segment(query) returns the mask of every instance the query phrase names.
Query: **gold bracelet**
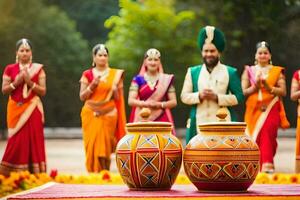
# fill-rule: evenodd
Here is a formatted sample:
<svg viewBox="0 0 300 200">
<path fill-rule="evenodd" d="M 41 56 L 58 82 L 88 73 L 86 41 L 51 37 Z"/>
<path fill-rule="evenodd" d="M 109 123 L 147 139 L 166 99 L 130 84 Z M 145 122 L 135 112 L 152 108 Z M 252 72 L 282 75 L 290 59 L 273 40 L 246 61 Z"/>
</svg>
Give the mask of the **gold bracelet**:
<svg viewBox="0 0 300 200">
<path fill-rule="evenodd" d="M 12 84 L 14 83 L 10 83 L 9 85 L 11 88 L 11 89 L 15 90 L 17 88 Z"/>
<path fill-rule="evenodd" d="M 93 92 L 90 87 L 89 85 L 87 88 L 86 88 L 88 92 L 93 93 Z"/>
<path fill-rule="evenodd" d="M 270 91 L 271 94 L 274 94 L 275 87 L 272 87 L 272 89 Z"/>
<path fill-rule="evenodd" d="M 34 82 L 31 88 L 32 89 L 34 89 L 36 87 L 36 83 Z"/>
<path fill-rule="evenodd" d="M 145 101 L 141 100 L 140 100 L 138 108 L 139 107 L 144 107 L 145 103 L 144 105 Z"/>
</svg>

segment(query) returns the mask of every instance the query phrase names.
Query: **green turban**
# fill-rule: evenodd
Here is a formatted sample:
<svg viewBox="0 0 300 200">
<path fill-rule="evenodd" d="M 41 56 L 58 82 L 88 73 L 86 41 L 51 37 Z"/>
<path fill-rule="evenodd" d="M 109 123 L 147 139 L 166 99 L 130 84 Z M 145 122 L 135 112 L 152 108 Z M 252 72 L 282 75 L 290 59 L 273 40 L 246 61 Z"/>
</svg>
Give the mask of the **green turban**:
<svg viewBox="0 0 300 200">
<path fill-rule="evenodd" d="M 202 50 L 204 44 L 207 43 L 212 43 L 215 45 L 219 52 L 221 52 L 224 50 L 225 46 L 225 37 L 222 31 L 212 26 L 206 26 L 200 30 L 198 37 L 198 44 L 201 50 Z"/>
</svg>

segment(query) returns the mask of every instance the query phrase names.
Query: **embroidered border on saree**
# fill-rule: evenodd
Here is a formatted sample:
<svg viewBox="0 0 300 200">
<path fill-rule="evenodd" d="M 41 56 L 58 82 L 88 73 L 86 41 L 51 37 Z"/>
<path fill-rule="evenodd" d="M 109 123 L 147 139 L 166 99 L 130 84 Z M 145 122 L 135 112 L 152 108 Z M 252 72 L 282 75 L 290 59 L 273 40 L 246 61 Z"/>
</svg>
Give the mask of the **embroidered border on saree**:
<svg viewBox="0 0 300 200">
<path fill-rule="evenodd" d="M 120 81 L 124 71 L 122 70 L 118 70 L 110 69 L 110 72 L 115 72 L 114 75 L 114 79 L 113 79 L 111 88 L 106 97 L 103 101 L 99 101 L 87 100 L 85 104 L 93 111 L 98 113 L 100 115 L 104 115 L 114 110 L 115 108 L 114 100 L 112 98 L 114 91 L 117 88 L 118 84 Z"/>
<path fill-rule="evenodd" d="M 10 98 L 9 99 L 8 103 L 7 116 L 8 132 L 8 136 L 11 137 L 19 131 L 24 125 L 27 122 L 35 108 L 37 107 L 40 112 L 41 112 L 42 116 L 42 122 L 44 122 L 44 114 L 42 102 L 38 96 L 35 96 L 28 102 L 22 105 L 21 105 Z"/>
<path fill-rule="evenodd" d="M 29 170 L 34 173 L 37 173 L 46 172 L 46 162 L 43 161 L 38 163 L 22 164 L 13 164 L 3 161 L 0 164 L 0 171 L 5 174 L 9 175 L 10 172 L 15 171 L 24 171 Z"/>
<path fill-rule="evenodd" d="M 147 100 L 161 101 L 161 100 L 167 92 L 170 85 L 174 76 L 167 74 L 160 74 L 160 76 L 157 84 L 157 88 Z M 163 109 L 152 109 L 151 114 L 148 120 L 151 121 L 155 121 L 164 111 Z M 140 118 L 139 113 L 141 109 L 142 108 L 136 107 L 135 110 L 134 118 L 134 122 L 140 121 Z"/>
</svg>

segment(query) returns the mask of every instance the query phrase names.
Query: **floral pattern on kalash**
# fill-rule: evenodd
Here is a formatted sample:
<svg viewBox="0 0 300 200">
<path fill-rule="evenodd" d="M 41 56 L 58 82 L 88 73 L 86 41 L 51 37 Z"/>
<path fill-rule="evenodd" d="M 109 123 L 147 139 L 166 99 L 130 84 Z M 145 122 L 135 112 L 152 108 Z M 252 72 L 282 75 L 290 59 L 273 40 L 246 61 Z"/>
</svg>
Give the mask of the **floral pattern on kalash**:
<svg viewBox="0 0 300 200">
<path fill-rule="evenodd" d="M 174 183 L 181 167 L 182 157 L 182 147 L 180 142 L 176 137 L 171 134 L 171 124 L 167 130 L 163 128 L 160 132 L 159 123 L 155 123 L 156 126 L 149 126 L 148 128 L 138 127 L 135 129 L 130 130 L 127 128 L 128 133 L 119 142 L 116 149 L 116 157 L 117 167 L 123 180 L 131 190 L 169 190 Z M 170 123 L 161 123 L 165 125 Z"/>
<path fill-rule="evenodd" d="M 254 181 L 259 171 L 259 157 L 260 155 L 258 147 L 254 141 L 248 136 L 244 132 L 246 125 L 242 123 L 237 123 L 231 126 L 229 122 L 227 125 L 217 124 L 215 125 L 211 124 L 207 126 L 199 126 L 201 132 L 193 138 L 186 147 L 183 158 L 185 172 L 193 184 L 201 191 L 245 191 Z"/>
</svg>

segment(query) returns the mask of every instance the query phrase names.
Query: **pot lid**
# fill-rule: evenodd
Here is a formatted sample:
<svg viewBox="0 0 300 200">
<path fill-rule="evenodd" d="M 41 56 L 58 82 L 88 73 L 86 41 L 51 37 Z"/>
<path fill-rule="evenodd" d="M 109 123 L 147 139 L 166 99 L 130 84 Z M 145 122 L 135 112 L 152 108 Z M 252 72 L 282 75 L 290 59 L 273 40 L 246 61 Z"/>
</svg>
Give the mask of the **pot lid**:
<svg viewBox="0 0 300 200">
<path fill-rule="evenodd" d="M 219 108 L 216 115 L 219 120 L 220 121 L 214 122 L 208 122 L 199 124 L 198 126 L 200 129 L 205 128 L 224 128 L 236 128 L 241 127 L 239 128 L 246 127 L 247 124 L 244 122 L 232 122 L 226 121 L 227 113 L 227 109 L 223 108 L 225 107 L 220 107 L 222 108 Z"/>
<path fill-rule="evenodd" d="M 232 126 L 246 126 L 246 123 L 244 122 L 224 122 L 218 121 L 220 122 L 212 122 L 202 123 L 197 126 L 201 127 L 214 126 L 229 126 L 227 127 Z"/>
<path fill-rule="evenodd" d="M 139 111 L 139 115 L 141 119 L 142 120 L 138 122 L 128 123 L 126 124 L 126 128 L 131 130 L 137 128 L 145 130 L 150 130 L 148 131 L 154 130 L 152 131 L 157 131 L 157 129 L 164 129 L 171 130 L 173 125 L 169 122 L 157 122 L 149 121 L 149 118 L 151 114 L 151 110 L 148 108 L 142 108 L 140 112 Z"/>
<path fill-rule="evenodd" d="M 172 123 L 168 122 L 135 122 L 133 123 L 128 123 L 127 122 L 126 127 L 172 127 Z"/>
</svg>

